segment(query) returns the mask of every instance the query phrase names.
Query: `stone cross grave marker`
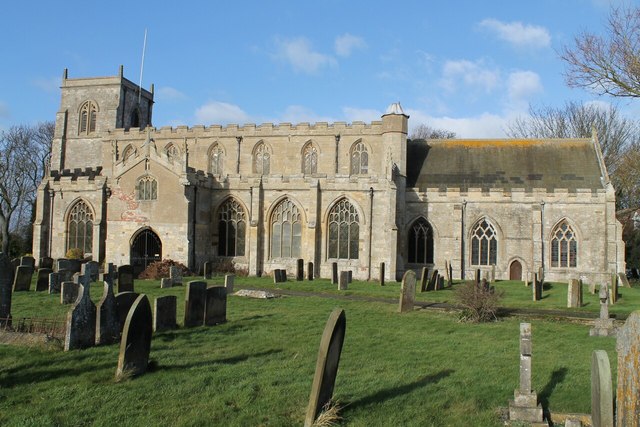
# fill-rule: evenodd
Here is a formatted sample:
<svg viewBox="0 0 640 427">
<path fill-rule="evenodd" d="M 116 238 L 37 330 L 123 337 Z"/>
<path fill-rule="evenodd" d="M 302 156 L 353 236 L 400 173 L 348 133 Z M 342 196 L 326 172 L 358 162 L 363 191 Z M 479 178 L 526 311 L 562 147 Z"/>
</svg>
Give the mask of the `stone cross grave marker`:
<svg viewBox="0 0 640 427">
<path fill-rule="evenodd" d="M 331 266 L 332 268 L 331 284 L 335 284 L 334 285 L 338 284 L 338 279 L 339 281 L 338 274 L 338 266 L 337 262 L 332 262 Z"/>
<path fill-rule="evenodd" d="M 428 267 L 422 267 L 421 271 L 420 288 L 420 292 L 426 292 L 429 279 L 429 271 Z"/>
<path fill-rule="evenodd" d="M 568 284 L 567 293 L 567 308 L 578 308 L 582 306 L 582 285 L 580 281 L 576 279 L 571 279 Z"/>
<path fill-rule="evenodd" d="M 90 297 L 90 277 L 83 266 L 82 274 L 79 277 L 79 293 L 78 298 L 67 315 L 66 329 L 64 349 L 66 351 L 91 347 L 95 344 L 96 326 L 96 307 Z"/>
<path fill-rule="evenodd" d="M 383 262 L 382 261 L 379 265 L 379 282 L 380 286 L 384 286 L 385 284 L 385 263 Z"/>
<path fill-rule="evenodd" d="M 224 286 L 214 286 L 207 288 L 206 293 L 204 324 L 210 326 L 226 322 L 227 292 Z"/>
<path fill-rule="evenodd" d="M 78 297 L 79 293 L 79 284 L 75 282 L 71 281 L 66 281 L 61 283 L 61 304 L 65 305 L 66 304 L 70 304 L 75 303 Z"/>
<path fill-rule="evenodd" d="M 296 268 L 296 281 L 300 281 L 304 280 L 304 260 L 302 259 L 297 259 Z"/>
<path fill-rule="evenodd" d="M 95 341 L 96 345 L 103 345 L 116 343 L 120 336 L 120 322 L 118 314 L 118 310 L 116 300 L 113 289 L 113 280 L 103 280 L 103 294 L 97 305 L 96 312 L 96 332 Z"/>
<path fill-rule="evenodd" d="M 399 308 L 399 313 L 403 313 L 414 310 L 413 309 L 415 297 L 416 273 L 412 270 L 407 270 L 404 275 L 402 280 L 400 301 Z"/>
<path fill-rule="evenodd" d="M 204 317 L 206 301 L 206 290 L 207 284 L 203 281 L 191 281 L 187 283 L 185 301 L 184 326 L 187 327 L 202 326 L 204 322 Z"/>
<path fill-rule="evenodd" d="M 537 396 L 536 392 L 532 390 L 532 336 L 530 323 L 520 323 L 520 383 L 519 388 L 514 391 L 514 400 L 509 402 L 509 419 L 512 421 L 543 422 L 543 413 L 541 405 L 537 403 Z"/>
<path fill-rule="evenodd" d="M 141 294 L 136 299 L 132 305 L 126 319 L 122 335 L 116 375 L 117 379 L 142 375 L 146 372 L 148 365 L 152 333 L 152 313 L 148 298 L 145 294 Z"/>
<path fill-rule="evenodd" d="M 176 315 L 177 307 L 177 296 L 172 295 L 155 298 L 154 305 L 153 331 L 157 332 L 174 329 L 177 327 L 177 313 Z"/>
<path fill-rule="evenodd" d="M 304 425 L 306 427 L 311 427 L 320 413 L 322 409 L 332 398 L 333 392 L 346 330 L 346 316 L 344 310 L 340 309 L 335 309 L 331 314 L 325 326 L 320 344 L 314 377 L 308 404 Z"/>
<path fill-rule="evenodd" d="M 48 268 L 41 268 L 37 270 L 36 291 L 44 291 L 48 290 L 49 286 L 49 276 L 53 271 Z"/>
<path fill-rule="evenodd" d="M 49 294 L 53 294 L 60 293 L 61 289 L 61 284 L 60 277 L 59 273 L 55 272 L 53 272 L 49 274 L 48 280 Z"/>
<path fill-rule="evenodd" d="M 8 256 L 2 252 L 0 252 L 0 326 L 5 326 L 5 324 L 10 324 L 11 320 L 11 302 L 12 296 L 13 274 L 13 267 Z"/>
<path fill-rule="evenodd" d="M 235 275 L 231 274 L 226 274 L 225 277 L 224 282 L 224 286 L 226 289 L 227 294 L 232 294 L 234 291 L 234 287 Z"/>
<path fill-rule="evenodd" d="M 629 281 L 628 280 L 626 274 L 622 273 L 618 273 L 618 278 L 621 284 L 621 286 L 626 287 L 630 287 Z"/>
<path fill-rule="evenodd" d="M 594 327 L 590 329 L 590 336 L 610 336 L 615 335 L 615 328 L 613 319 L 610 319 L 609 315 L 608 304 L 609 292 L 606 283 L 605 283 L 600 286 L 599 296 L 600 302 L 600 317 L 594 321 Z"/>
<path fill-rule="evenodd" d="M 593 426 L 614 427 L 613 394 L 611 371 L 608 355 L 606 351 L 602 350 L 594 350 L 592 354 L 591 371 L 591 413 Z"/>
<path fill-rule="evenodd" d="M 340 273 L 338 286 L 338 290 L 347 290 L 349 281 L 348 271 L 341 271 Z"/>
<path fill-rule="evenodd" d="M 427 291 L 434 291 L 436 286 L 436 282 L 437 282 L 439 276 L 437 268 L 436 270 L 435 268 L 431 274 L 429 281 L 427 285 Z"/>
<path fill-rule="evenodd" d="M 120 292 L 115 295 L 116 307 L 118 319 L 118 330 L 119 334 L 123 331 L 124 325 L 129 311 L 131 307 L 140 294 L 133 292 Z"/>
<path fill-rule="evenodd" d="M 312 281 L 314 280 L 314 263 L 312 262 L 308 262 L 307 265 L 307 280 Z"/>
<path fill-rule="evenodd" d="M 182 280 L 183 280 L 181 268 L 177 266 L 171 266 L 169 270 L 169 275 L 172 280 L 174 286 L 181 285 L 182 285 Z"/>
<path fill-rule="evenodd" d="M 118 288 L 118 293 L 127 292 L 134 292 L 134 286 L 133 269 L 131 265 L 123 265 L 118 267 L 117 274 Z"/>
<path fill-rule="evenodd" d="M 14 282 L 13 289 L 14 292 L 21 291 L 29 291 L 33 274 L 33 267 L 20 265 L 15 270 Z"/>
<path fill-rule="evenodd" d="M 634 311 L 628 317 L 623 327 L 618 330 L 617 335 L 616 349 L 618 362 L 617 364 L 616 415 L 617 425 L 627 427 L 640 427 L 640 311 Z"/>
</svg>

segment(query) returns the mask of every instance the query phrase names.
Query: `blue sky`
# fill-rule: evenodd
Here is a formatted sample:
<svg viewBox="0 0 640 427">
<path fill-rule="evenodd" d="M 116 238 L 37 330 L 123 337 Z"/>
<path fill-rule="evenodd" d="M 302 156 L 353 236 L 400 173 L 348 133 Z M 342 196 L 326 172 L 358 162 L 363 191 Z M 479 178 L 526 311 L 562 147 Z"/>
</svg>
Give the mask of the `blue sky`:
<svg viewBox="0 0 640 427">
<path fill-rule="evenodd" d="M 121 63 L 129 80 L 139 82 L 144 30 L 148 31 L 143 87 L 155 86 L 154 126 L 244 123 L 378 120 L 390 103 L 400 101 L 413 126 L 423 123 L 456 132 L 461 137 L 503 137 L 506 124 L 515 117 L 526 113 L 529 105 L 561 106 L 567 101 L 616 102 L 565 86 L 559 50 L 583 30 L 602 32 L 611 3 L 618 5 L 622 1 L 604 0 L 492 0 L 383 2 L 379 1 L 185 1 L 181 2 L 103 1 L 25 2 L 3 4 L 3 22 L 0 26 L 0 58 L 0 129 L 54 119 L 59 106 L 59 87 L 63 69 L 68 68 L 70 78 L 115 75 Z M 640 113 L 639 102 L 624 100 L 617 105 L 630 116 Z"/>
</svg>

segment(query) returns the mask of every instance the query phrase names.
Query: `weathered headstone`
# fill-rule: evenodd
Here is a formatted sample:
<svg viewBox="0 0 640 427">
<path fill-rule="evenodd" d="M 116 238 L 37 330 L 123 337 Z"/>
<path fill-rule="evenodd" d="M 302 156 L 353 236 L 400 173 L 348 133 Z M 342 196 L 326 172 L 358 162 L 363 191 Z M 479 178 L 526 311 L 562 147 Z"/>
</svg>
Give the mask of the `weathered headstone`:
<svg viewBox="0 0 640 427">
<path fill-rule="evenodd" d="M 35 260 L 33 257 L 29 256 L 22 256 L 20 259 L 20 265 L 23 266 L 27 266 L 31 268 L 32 270 L 35 269 Z"/>
<path fill-rule="evenodd" d="M 275 284 L 279 283 L 280 276 L 279 271 L 279 269 L 275 269 L 273 270 L 272 271 L 273 279 L 273 283 Z"/>
<path fill-rule="evenodd" d="M 228 294 L 234 293 L 234 289 L 235 275 L 231 274 L 226 274 L 225 276 L 224 283 L 224 287 L 225 287 Z"/>
<path fill-rule="evenodd" d="M 13 289 L 14 292 L 21 291 L 29 291 L 33 274 L 33 268 L 29 266 L 21 266 L 16 267 L 15 271 Z"/>
<path fill-rule="evenodd" d="M 145 373 L 148 366 L 152 333 L 152 314 L 150 305 L 146 295 L 142 294 L 134 301 L 126 318 L 121 340 L 116 377 L 118 379 L 125 377 L 134 377 Z"/>
<path fill-rule="evenodd" d="M 314 280 L 314 266 L 313 262 L 308 262 L 307 265 L 307 280 L 312 281 Z"/>
<path fill-rule="evenodd" d="M 435 283 L 435 286 L 434 290 L 440 290 L 444 289 L 445 283 L 445 281 L 444 276 L 438 275 L 437 279 Z"/>
<path fill-rule="evenodd" d="M 118 293 L 127 292 L 134 292 L 134 284 L 133 269 L 131 265 L 123 265 L 118 267 L 117 274 Z"/>
<path fill-rule="evenodd" d="M 592 354 L 591 371 L 591 413 L 593 426 L 610 427 L 614 427 L 613 393 L 611 371 L 608 355 L 606 351 L 602 350 L 594 350 Z"/>
<path fill-rule="evenodd" d="M 535 274 L 534 276 L 532 289 L 533 295 L 533 301 L 540 301 L 542 298 L 543 283 L 539 278 L 538 274 Z"/>
<path fill-rule="evenodd" d="M 176 266 L 171 266 L 169 269 L 169 275 L 173 282 L 174 287 L 175 286 L 182 285 L 183 276 L 182 275 L 182 271 L 180 267 Z"/>
<path fill-rule="evenodd" d="M 385 284 L 385 263 L 383 262 L 381 262 L 379 266 L 379 282 L 380 286 L 384 286 Z"/>
<path fill-rule="evenodd" d="M 449 262 L 450 261 L 445 261 L 445 274 L 446 282 L 447 286 L 451 287 L 452 285 L 452 275 L 451 266 Z"/>
<path fill-rule="evenodd" d="M 336 284 L 338 284 L 338 279 L 339 281 L 338 274 L 338 266 L 337 262 L 332 262 L 331 266 L 332 268 L 332 270 L 331 283 L 335 285 Z"/>
<path fill-rule="evenodd" d="M 62 269 L 71 269 L 71 265 L 68 259 L 62 258 L 58 258 L 55 262 L 55 270 L 59 272 Z"/>
<path fill-rule="evenodd" d="M 415 295 L 416 275 L 413 270 L 407 270 L 404 275 L 402 280 L 400 301 L 399 308 L 399 312 L 402 313 L 412 311 L 415 299 Z"/>
<path fill-rule="evenodd" d="M 95 261 L 89 261 L 83 265 L 86 273 L 90 278 L 90 282 L 94 282 L 98 280 L 99 271 L 100 267 L 99 263 Z"/>
<path fill-rule="evenodd" d="M 629 288 L 630 286 L 627 276 L 623 273 L 618 273 L 618 278 L 621 284 L 621 286 Z"/>
<path fill-rule="evenodd" d="M 344 310 L 340 309 L 335 309 L 330 315 L 325 327 L 320 344 L 314 377 L 304 424 L 305 427 L 311 427 L 323 408 L 332 398 L 335 382 L 346 330 L 346 318 Z"/>
<path fill-rule="evenodd" d="M 60 269 L 56 272 L 58 273 L 60 282 L 73 281 L 74 272 L 72 270 L 62 268 L 64 269 Z"/>
<path fill-rule="evenodd" d="M 219 286 L 208 287 L 206 291 L 206 297 L 204 321 L 204 325 L 210 326 L 226 322 L 227 291 L 226 291 L 225 287 Z"/>
<path fill-rule="evenodd" d="M 113 281 L 103 281 L 103 294 L 96 308 L 96 326 L 95 345 L 111 344 L 117 342 L 120 336 L 120 322 L 118 314 L 118 310 L 116 300 L 113 289 Z"/>
<path fill-rule="evenodd" d="M 532 344 L 531 323 L 520 323 L 520 383 L 519 388 L 514 391 L 514 400 L 509 402 L 509 419 L 513 421 L 542 422 L 543 418 L 542 406 L 537 403 L 537 396 L 536 392 L 532 390 Z"/>
<path fill-rule="evenodd" d="M 176 313 L 177 309 L 177 297 L 172 295 L 155 298 L 154 305 L 154 309 L 153 332 L 159 332 L 165 330 L 175 329 L 178 326 L 176 321 L 177 317 Z"/>
<path fill-rule="evenodd" d="M 202 326 L 204 322 L 204 317 L 206 302 L 207 283 L 203 281 L 191 281 L 187 283 L 185 301 L 184 326 L 187 327 Z"/>
<path fill-rule="evenodd" d="M 13 267 L 8 256 L 2 252 L 0 252 L 0 326 L 4 326 L 11 323 L 11 303 L 13 279 Z"/>
<path fill-rule="evenodd" d="M 121 333 L 123 329 L 126 319 L 128 313 L 133 304 L 140 294 L 133 292 L 119 292 L 115 297 L 118 320 L 119 333 Z"/>
<path fill-rule="evenodd" d="M 346 271 L 341 271 L 340 273 L 338 286 L 338 290 L 347 290 L 349 281 L 348 278 L 348 272 Z"/>
<path fill-rule="evenodd" d="M 426 291 L 434 291 L 436 286 L 436 282 L 437 282 L 439 276 L 437 268 L 436 270 L 435 268 L 431 274 L 429 281 L 427 285 Z"/>
<path fill-rule="evenodd" d="M 606 283 L 605 283 L 600 286 L 599 296 L 600 304 L 600 317 L 594 321 L 594 327 L 590 329 L 590 336 L 611 336 L 616 334 L 616 330 L 613 319 L 609 319 L 608 301 L 609 295 Z"/>
<path fill-rule="evenodd" d="M 429 271 L 428 267 L 423 267 L 421 271 L 420 288 L 420 292 L 426 292 L 429 279 Z"/>
<path fill-rule="evenodd" d="M 53 269 L 54 260 L 50 257 L 44 257 L 40 258 L 38 266 L 40 268 L 46 268 Z"/>
<path fill-rule="evenodd" d="M 640 426 L 640 371 L 639 367 L 640 361 L 640 311 L 634 311 L 628 317 L 623 327 L 618 330 L 616 347 L 617 355 L 617 361 L 616 420 L 618 426 L 631 427 L 635 427 Z"/>
<path fill-rule="evenodd" d="M 173 280 L 169 278 L 161 278 L 160 281 L 160 288 L 164 289 L 165 288 L 169 288 L 173 287 Z"/>
<path fill-rule="evenodd" d="M 75 282 L 70 281 L 66 281 L 61 283 L 61 304 L 71 304 L 75 303 L 78 297 L 79 293 L 79 284 Z"/>
<path fill-rule="evenodd" d="M 296 268 L 297 266 L 296 273 L 296 281 L 300 281 L 304 280 L 304 260 L 302 259 L 297 259 Z"/>
<path fill-rule="evenodd" d="M 207 261 L 206 260 L 203 267 L 204 275 L 203 275 L 205 280 L 211 279 L 213 276 L 213 270 L 212 272 L 213 265 L 211 262 Z"/>
<path fill-rule="evenodd" d="M 90 277 L 86 274 L 86 269 L 83 268 L 82 274 L 79 280 L 79 293 L 78 298 L 73 306 L 67 315 L 64 350 L 67 351 L 74 349 L 81 349 L 90 347 L 95 344 L 96 326 L 96 307 L 90 297 Z"/>
<path fill-rule="evenodd" d="M 571 279 L 568 284 L 567 293 L 567 308 L 578 308 L 582 306 L 582 286 L 579 280 L 575 279 Z"/>
<path fill-rule="evenodd" d="M 48 268 L 40 268 L 37 273 L 36 286 L 36 291 L 46 291 L 49 287 L 49 276 L 53 271 Z"/>
<path fill-rule="evenodd" d="M 55 272 L 53 272 L 49 274 L 48 280 L 48 284 L 49 294 L 51 294 L 60 293 L 61 289 L 61 284 L 60 277 L 59 273 Z"/>
</svg>

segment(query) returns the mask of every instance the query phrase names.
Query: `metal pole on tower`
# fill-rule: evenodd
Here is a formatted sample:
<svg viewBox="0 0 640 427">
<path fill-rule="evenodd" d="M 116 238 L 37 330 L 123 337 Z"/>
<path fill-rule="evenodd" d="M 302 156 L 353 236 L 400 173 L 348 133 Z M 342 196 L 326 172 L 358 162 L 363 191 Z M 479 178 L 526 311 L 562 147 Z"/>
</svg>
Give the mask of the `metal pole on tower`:
<svg viewBox="0 0 640 427">
<path fill-rule="evenodd" d="M 140 73 L 139 88 L 138 104 L 140 105 L 141 100 L 142 82 L 143 73 L 144 65 L 144 61 L 146 48 L 147 34 L 147 29 L 145 28 L 143 45 L 142 56 Z"/>
</svg>

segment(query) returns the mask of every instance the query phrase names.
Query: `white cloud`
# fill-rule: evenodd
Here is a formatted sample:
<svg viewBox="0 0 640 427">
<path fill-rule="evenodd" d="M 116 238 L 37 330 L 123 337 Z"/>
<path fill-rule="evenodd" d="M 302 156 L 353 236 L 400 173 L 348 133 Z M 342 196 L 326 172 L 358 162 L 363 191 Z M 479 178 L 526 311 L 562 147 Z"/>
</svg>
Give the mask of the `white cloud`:
<svg viewBox="0 0 640 427">
<path fill-rule="evenodd" d="M 32 84 L 36 87 L 46 92 L 51 93 L 56 93 L 60 90 L 61 82 L 60 77 L 50 77 L 48 78 L 37 78 L 32 81 Z"/>
<path fill-rule="evenodd" d="M 425 124 L 437 129 L 441 129 L 455 132 L 458 138 L 506 138 L 504 130 L 507 124 L 513 117 L 509 114 L 500 115 L 486 112 L 476 116 L 467 117 L 433 116 L 419 110 L 413 110 L 409 109 L 404 111 L 411 116 L 409 122 L 410 127 L 409 134 L 417 126 L 421 124 Z"/>
<path fill-rule="evenodd" d="M 516 47 L 544 48 L 550 46 L 551 38 L 548 30 L 542 26 L 528 25 L 518 21 L 507 23 L 494 19 L 486 19 L 480 22 L 479 26 L 488 30 L 494 33 L 501 39 Z"/>
<path fill-rule="evenodd" d="M 468 60 L 450 60 L 445 62 L 443 69 L 443 76 L 440 82 L 441 86 L 447 90 L 451 91 L 455 91 L 460 81 L 468 86 L 474 87 L 482 90 L 489 94 L 498 84 L 500 80 L 500 71 L 494 70 L 485 67 L 482 61 L 473 62 Z"/>
<path fill-rule="evenodd" d="M 230 124 L 228 123 L 241 124 L 248 123 L 251 121 L 248 114 L 242 110 L 239 106 L 232 104 L 216 101 L 211 101 L 196 109 L 195 116 L 198 124 Z"/>
<path fill-rule="evenodd" d="M 335 42 L 335 51 L 338 56 L 346 57 L 350 56 L 354 49 L 362 49 L 366 47 L 366 44 L 363 38 L 349 34 L 350 33 L 344 33 L 346 34 L 336 37 Z"/>
<path fill-rule="evenodd" d="M 157 100 L 170 101 L 178 101 L 182 100 L 187 99 L 186 95 L 180 91 L 172 87 L 167 86 L 163 86 L 156 90 L 156 96 Z"/>
<path fill-rule="evenodd" d="M 508 96 L 511 101 L 528 101 L 529 97 L 538 93 L 542 92 L 543 88 L 539 75 L 537 73 L 530 71 L 518 71 L 509 74 L 507 81 Z"/>
<path fill-rule="evenodd" d="M 313 50 L 311 44 L 306 38 L 300 37 L 293 39 L 276 41 L 277 52 L 275 57 L 288 63 L 293 67 L 294 71 L 312 74 L 318 72 L 321 68 L 333 66 L 337 64 L 335 59 L 328 55 L 322 54 Z"/>
</svg>

